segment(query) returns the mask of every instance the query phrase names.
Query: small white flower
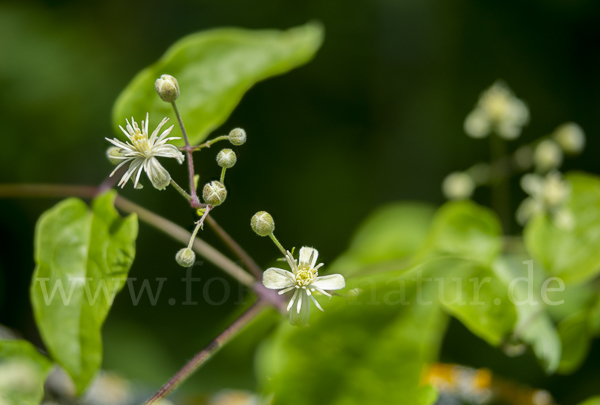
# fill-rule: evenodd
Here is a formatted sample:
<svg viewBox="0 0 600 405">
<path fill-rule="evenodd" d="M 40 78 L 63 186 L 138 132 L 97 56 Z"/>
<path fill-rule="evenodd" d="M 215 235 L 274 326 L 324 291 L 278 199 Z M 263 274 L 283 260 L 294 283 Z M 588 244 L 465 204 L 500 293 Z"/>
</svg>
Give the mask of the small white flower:
<svg viewBox="0 0 600 405">
<path fill-rule="evenodd" d="M 521 100 L 515 97 L 509 88 L 501 82 L 497 81 L 488 89 L 482 93 L 474 110 L 469 113 L 464 123 L 464 129 L 467 134 L 474 138 L 482 138 L 488 136 L 493 130 L 500 136 L 506 139 L 511 140 L 516 138 L 520 135 L 522 127 L 528 123 L 529 119 L 529 111 L 525 103 Z"/>
<path fill-rule="evenodd" d="M 545 173 L 549 171 L 558 168 L 562 164 L 563 158 L 563 153 L 561 148 L 558 143 L 550 139 L 545 139 L 538 144 L 534 150 L 533 159 L 537 170 Z"/>
<path fill-rule="evenodd" d="M 280 295 L 293 290 L 295 291 L 288 305 L 289 317 L 291 325 L 304 325 L 308 323 L 310 311 L 310 300 L 312 300 L 319 310 L 324 311 L 315 298 L 312 293 L 316 291 L 331 298 L 331 295 L 325 290 L 338 290 L 345 287 L 345 280 L 343 276 L 339 274 L 334 274 L 321 277 L 318 277 L 318 270 L 323 264 L 316 265 L 318 254 L 318 250 L 307 247 L 300 248 L 299 259 L 299 263 L 293 258 L 292 254 L 288 251 L 285 257 L 292 271 L 289 271 L 277 268 L 269 268 L 264 272 L 263 283 L 267 289 L 279 289 Z"/>
<path fill-rule="evenodd" d="M 559 144 L 566 153 L 575 154 L 581 153 L 585 146 L 586 141 L 585 134 L 581 127 L 575 123 L 570 122 L 561 125 L 553 132 L 553 137 Z"/>
<path fill-rule="evenodd" d="M 173 144 L 167 144 L 170 140 L 181 139 L 178 137 L 173 137 L 167 138 L 174 126 L 167 128 L 159 137 L 158 134 L 163 125 L 169 120 L 165 117 L 153 132 L 149 138 L 148 133 L 148 125 L 149 117 L 147 113 L 146 121 L 142 121 L 142 128 L 132 119 L 131 124 L 127 121 L 126 130 L 120 126 L 120 128 L 127 137 L 130 142 L 123 142 L 117 139 L 106 139 L 114 145 L 117 146 L 125 156 L 114 159 L 123 160 L 110 175 L 111 177 L 120 167 L 129 162 L 130 166 L 121 179 L 118 185 L 123 187 L 131 177 L 134 183 L 134 187 L 139 188 L 138 184 L 142 170 L 146 172 L 154 187 L 160 190 L 164 189 L 170 182 L 171 178 L 168 172 L 159 162 L 156 157 L 174 158 L 181 164 L 184 160 L 184 156 Z"/>
<path fill-rule="evenodd" d="M 465 172 L 451 172 L 443 181 L 442 186 L 442 190 L 447 199 L 454 200 L 458 200 L 467 199 L 471 197 L 475 189 L 476 185 L 471 176 Z"/>
<path fill-rule="evenodd" d="M 574 219 L 571 213 L 565 205 L 570 195 L 570 189 L 568 183 L 562 179 L 560 172 L 554 172 L 548 173 L 545 177 L 535 174 L 526 174 L 521 179 L 521 188 L 531 196 L 523 201 L 519 207 L 516 214 L 517 220 L 522 226 L 533 216 L 539 213 L 548 213 L 556 226 L 564 230 L 570 230 L 574 225 Z"/>
</svg>

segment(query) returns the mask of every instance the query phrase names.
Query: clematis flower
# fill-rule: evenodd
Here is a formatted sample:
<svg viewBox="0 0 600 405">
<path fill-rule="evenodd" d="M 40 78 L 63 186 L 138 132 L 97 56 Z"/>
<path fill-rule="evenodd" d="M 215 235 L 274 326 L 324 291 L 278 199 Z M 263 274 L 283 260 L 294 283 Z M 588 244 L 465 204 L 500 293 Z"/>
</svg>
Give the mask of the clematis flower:
<svg viewBox="0 0 600 405">
<path fill-rule="evenodd" d="M 312 300 L 318 309 L 324 311 L 313 295 L 316 292 L 331 297 L 327 291 L 343 289 L 345 286 L 345 280 L 342 275 L 336 274 L 319 277 L 318 270 L 323 264 L 316 265 L 318 254 L 318 250 L 308 247 L 304 247 L 300 249 L 299 258 L 299 263 L 293 258 L 292 254 L 288 251 L 285 258 L 289 265 L 292 271 L 285 270 L 277 268 L 269 268 L 264 272 L 263 283 L 267 289 L 279 289 L 280 295 L 293 290 L 294 294 L 289 302 L 287 309 L 289 312 L 289 320 L 292 325 L 304 325 L 308 323 L 310 311 L 310 301 Z"/>
<path fill-rule="evenodd" d="M 517 220 L 521 225 L 525 225 L 531 217 L 539 213 L 547 213 L 555 225 L 559 228 L 567 231 L 572 229 L 574 225 L 574 218 L 571 212 L 566 205 L 571 193 L 569 185 L 562 177 L 560 172 L 555 171 L 548 174 L 544 177 L 536 174 L 526 174 L 521 179 L 521 186 L 530 196 L 523 201 L 519 207 L 516 214 Z"/>
<path fill-rule="evenodd" d="M 138 185 L 142 171 L 146 172 L 154 187 L 160 190 L 165 189 L 170 182 L 171 178 L 167 170 L 161 165 L 156 157 L 174 158 L 181 164 L 184 160 L 184 156 L 174 145 L 166 143 L 172 140 L 181 139 L 178 137 L 173 137 L 167 138 L 174 126 L 169 127 L 159 136 L 157 135 L 169 118 L 164 118 L 153 132 L 149 138 L 148 133 L 148 125 L 149 117 L 147 113 L 146 121 L 142 121 L 142 128 L 132 119 L 131 124 L 127 121 L 126 130 L 119 126 L 130 142 L 123 142 L 117 139 L 106 139 L 120 149 L 121 157 L 112 157 L 122 161 L 109 176 L 112 176 L 121 167 L 129 162 L 130 166 L 121 179 L 118 184 L 122 189 L 131 177 L 135 187 L 139 189 Z"/>
</svg>

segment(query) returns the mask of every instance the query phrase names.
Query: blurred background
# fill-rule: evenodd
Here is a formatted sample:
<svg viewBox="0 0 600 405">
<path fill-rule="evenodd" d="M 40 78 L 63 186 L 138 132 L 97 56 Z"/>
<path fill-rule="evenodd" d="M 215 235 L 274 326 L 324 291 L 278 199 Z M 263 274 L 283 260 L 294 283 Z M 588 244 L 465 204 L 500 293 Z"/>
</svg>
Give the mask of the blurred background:
<svg viewBox="0 0 600 405">
<path fill-rule="evenodd" d="M 439 205 L 444 201 L 439 185 L 448 173 L 488 159 L 488 141 L 467 138 L 462 123 L 483 90 L 502 78 L 531 109 L 531 122 L 511 149 L 547 134 L 566 121 L 580 123 L 589 140 L 582 157 L 567 160 L 564 168 L 600 173 L 600 136 L 600 3 L 592 0 L 392 0 L 298 1 L 266 0 L 259 3 L 240 0 L 205 1 L 177 0 L 167 2 L 151 0 L 89 2 L 20 0 L 0 2 L 0 115 L 1 121 L 0 182 L 99 184 L 113 168 L 104 156 L 108 144 L 103 138 L 114 136 L 110 118 L 113 101 L 138 71 L 158 59 L 170 44 L 188 33 L 221 26 L 286 29 L 315 19 L 323 23 L 326 30 L 325 42 L 314 61 L 286 75 L 262 82 L 249 91 L 217 136 L 239 126 L 246 129 L 249 141 L 238 149 L 238 164 L 227 173 L 230 195 L 226 206 L 214 216 L 263 266 L 277 255 L 272 243 L 253 234 L 248 221 L 257 210 L 269 210 L 276 220 L 278 237 L 286 247 L 311 245 L 318 249 L 325 264 L 334 260 L 346 247 L 354 229 L 376 206 L 396 200 L 417 200 Z M 131 278 L 168 278 L 155 307 L 144 299 L 135 307 L 126 293 L 119 296 L 104 327 L 106 368 L 149 387 L 158 387 L 199 349 L 206 345 L 241 308 L 237 291 L 222 305 L 211 306 L 202 300 L 202 283 L 196 289 L 197 306 L 168 305 L 168 298 L 185 299 L 184 271 L 172 260 L 180 245 L 142 223 Z M 28 299 L 28 287 L 34 267 L 32 243 L 35 221 L 55 200 L 0 200 L 0 323 L 17 330 L 26 338 L 40 345 Z M 471 335 L 461 324 L 452 322 L 441 360 L 490 369 L 527 385 L 549 389 L 561 404 L 571 404 L 598 392 L 600 345 L 597 341 L 587 362 L 574 376 L 547 378 L 531 354 L 511 359 Z M 258 322 L 244 339 L 224 351 L 181 390 L 202 395 L 227 387 L 253 390 L 251 346 L 275 324 L 267 319 Z M 169 189 L 160 193 L 149 187 L 137 192 L 128 187 L 122 194 L 184 226 L 192 225 L 193 214 Z M 218 147 L 196 154 L 196 165 L 203 181 L 220 176 L 214 160 Z M 206 280 L 221 273 L 207 264 L 193 274 Z M 174 177 L 185 183 L 185 168 L 166 165 Z M 210 290 L 215 302 L 223 298 L 222 283 L 213 283 Z M 525 197 L 515 179 L 513 208 Z M 208 228 L 200 236 L 223 248 Z M 481 203 L 488 203 L 485 189 L 475 196 Z"/>
</svg>

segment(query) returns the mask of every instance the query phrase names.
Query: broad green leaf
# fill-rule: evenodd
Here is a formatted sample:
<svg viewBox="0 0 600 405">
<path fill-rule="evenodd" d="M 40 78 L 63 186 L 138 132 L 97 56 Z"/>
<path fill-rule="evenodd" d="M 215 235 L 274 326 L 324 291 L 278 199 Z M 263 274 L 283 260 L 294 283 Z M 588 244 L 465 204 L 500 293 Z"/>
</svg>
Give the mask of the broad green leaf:
<svg viewBox="0 0 600 405">
<path fill-rule="evenodd" d="M 359 272 L 364 266 L 398 260 L 407 259 L 418 251 L 426 237 L 435 211 L 433 207 L 426 204 L 410 202 L 398 202 L 381 207 L 368 216 L 355 233 L 348 250 L 329 267 L 329 272 L 348 274 Z"/>
<path fill-rule="evenodd" d="M 273 337 L 263 345 L 257 356 L 258 375 L 263 377 L 262 385 L 265 393 L 274 393 L 274 404 L 325 404 L 329 405 L 376 404 L 389 404 L 424 405 L 436 400 L 429 387 L 421 385 L 421 378 L 427 364 L 437 358 L 440 343 L 445 331 L 446 317 L 435 302 L 430 305 L 420 305 L 415 301 L 417 293 L 414 282 L 407 286 L 403 299 L 411 304 L 403 305 L 394 286 L 366 278 L 350 280 L 348 288 L 361 288 L 363 292 L 348 302 L 336 297 L 330 304 L 325 306 L 325 313 L 311 313 L 310 327 L 304 328 L 293 327 L 284 322 Z"/>
<path fill-rule="evenodd" d="M 226 120 L 246 92 L 256 83 L 267 78 L 284 73 L 311 60 L 322 43 L 323 30 L 319 24 L 310 23 L 287 31 L 269 30 L 259 31 L 233 28 L 215 29 L 193 34 L 181 39 L 171 46 L 160 60 L 140 72 L 129 84 L 119 96 L 113 108 L 113 126 L 118 136 L 122 136 L 118 127 L 131 117 L 139 121 L 149 112 L 152 127 L 164 117 L 171 117 L 171 123 L 177 123 L 171 105 L 162 101 L 155 92 L 154 83 L 163 73 L 177 77 L 181 93 L 177 105 L 192 144 L 199 143 Z"/>
<path fill-rule="evenodd" d="M 517 318 L 517 312 L 515 306 L 510 300 L 506 286 L 502 280 L 487 266 L 474 261 L 454 258 L 440 258 L 430 260 L 401 277 L 405 280 L 421 280 L 421 284 L 427 292 L 428 300 L 438 301 L 447 312 L 459 320 L 476 335 L 487 341 L 490 345 L 498 345 L 513 331 Z"/>
<path fill-rule="evenodd" d="M 35 347 L 25 340 L 0 340 L 0 401 L 2 404 L 39 405 L 43 397 L 43 386 L 47 376 L 53 364 L 48 358 L 40 353 Z"/>
<path fill-rule="evenodd" d="M 588 353 L 591 339 L 588 321 L 588 311 L 581 311 L 565 319 L 558 324 L 558 331 L 562 346 L 562 356 L 557 372 L 564 374 L 568 374 L 574 372 L 583 362 Z"/>
<path fill-rule="evenodd" d="M 596 396 L 585 400 L 585 401 L 578 404 L 579 405 L 600 405 L 600 396 Z"/>
<path fill-rule="evenodd" d="M 99 197 L 93 202 L 91 212 L 83 201 L 73 198 L 65 200 L 43 214 L 36 227 L 35 244 L 35 259 L 37 267 L 32 280 L 30 295 L 36 321 L 42 337 L 51 355 L 72 377 L 80 394 L 84 390 L 101 365 L 102 359 L 101 328 L 116 295 L 124 285 L 135 254 L 135 240 L 137 236 L 137 218 L 134 214 L 122 219 L 113 206 L 116 193 L 111 191 Z"/>
<path fill-rule="evenodd" d="M 576 283 L 588 280 L 596 276 L 600 270 L 600 177 L 582 173 L 575 173 L 565 176 L 572 188 L 571 198 L 567 206 L 574 218 L 574 228 L 570 230 L 559 229 L 555 226 L 547 215 L 540 214 L 532 219 L 527 225 L 524 231 L 525 244 L 530 254 L 542 263 L 549 273 L 562 278 L 567 283 Z"/>
<path fill-rule="evenodd" d="M 498 278 L 503 281 L 512 302 L 514 302 L 517 313 L 517 322 L 514 330 L 514 338 L 531 346 L 536 356 L 544 367 L 547 373 L 553 373 L 557 370 L 561 357 L 561 342 L 556 329 L 539 294 L 542 283 L 546 276 L 541 270 L 532 265 L 533 263 L 526 260 L 519 256 L 514 257 L 509 256 L 500 258 L 493 264 L 493 269 Z"/>
<path fill-rule="evenodd" d="M 435 215 L 429 235 L 422 252 L 418 257 L 421 260 L 426 257 L 441 255 L 459 256 L 486 264 L 491 264 L 501 251 L 502 241 L 502 233 L 501 226 L 495 214 L 489 209 L 478 205 L 470 201 L 460 201 L 458 202 L 450 202 L 441 207 Z"/>
</svg>

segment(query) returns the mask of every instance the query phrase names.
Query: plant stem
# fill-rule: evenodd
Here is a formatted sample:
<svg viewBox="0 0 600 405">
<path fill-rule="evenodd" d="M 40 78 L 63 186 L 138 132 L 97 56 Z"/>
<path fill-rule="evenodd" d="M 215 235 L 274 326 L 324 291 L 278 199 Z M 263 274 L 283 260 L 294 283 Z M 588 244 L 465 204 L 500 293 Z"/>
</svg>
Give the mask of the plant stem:
<svg viewBox="0 0 600 405">
<path fill-rule="evenodd" d="M 88 186 L 54 185 L 42 184 L 5 184 L 0 186 L 0 198 L 13 197 L 64 197 L 75 196 L 88 199 L 96 197 L 100 191 L 98 187 Z M 191 233 L 174 223 L 118 195 L 115 200 L 115 207 L 129 213 L 136 213 L 141 221 L 145 222 L 169 235 L 184 244 L 189 243 Z M 262 289 L 256 289 L 256 280 L 242 268 L 210 245 L 199 239 L 194 239 L 193 250 L 243 284 L 251 288 L 260 296 L 264 296 Z M 268 301 L 272 301 L 270 296 Z"/>
<path fill-rule="evenodd" d="M 190 189 L 190 194 L 191 196 L 190 203 L 193 208 L 199 208 L 200 202 L 197 195 L 195 183 L 194 178 L 194 166 L 193 162 L 192 149 L 190 145 L 189 141 L 182 119 L 175 102 L 173 102 L 172 105 L 180 127 L 184 139 L 185 145 L 185 149 L 187 156 L 189 177 Z"/>
<path fill-rule="evenodd" d="M 162 231 L 185 244 L 189 243 L 191 237 L 191 233 L 178 225 L 136 204 L 122 197 L 118 196 L 115 200 L 115 206 L 124 211 L 137 214 L 139 219 Z M 253 289 L 256 280 L 235 263 L 201 239 L 195 238 L 192 245 L 193 250 L 243 284 Z"/>
<path fill-rule="evenodd" d="M 192 197 L 180 186 L 172 179 L 171 180 L 171 185 L 189 202 L 191 201 Z"/>
<path fill-rule="evenodd" d="M 277 239 L 274 234 L 275 233 L 271 233 L 269 236 L 285 257 L 287 256 L 287 253 L 281 244 Z"/>
<path fill-rule="evenodd" d="M 245 312 L 219 335 L 204 349 L 198 353 L 182 368 L 155 394 L 143 405 L 148 405 L 155 404 L 165 398 L 191 375 L 202 365 L 209 359 L 225 344 L 229 341 L 252 320 L 258 316 L 265 307 L 266 304 L 259 300 Z"/>
<path fill-rule="evenodd" d="M 258 280 L 262 280 L 262 270 L 260 267 L 248 254 L 217 222 L 212 216 L 208 216 L 206 220 L 208 224 L 219 237 L 239 259 L 243 261 L 246 266 Z"/>
<path fill-rule="evenodd" d="M 226 169 L 224 166 L 222 169 L 220 180 L 221 183 L 224 184 Z"/>
<path fill-rule="evenodd" d="M 494 133 L 490 135 L 491 157 L 491 166 L 495 173 L 492 173 L 492 178 L 496 180 L 492 182 L 492 206 L 497 213 L 502 223 L 505 234 L 508 234 L 510 229 L 510 191 L 508 179 L 506 175 L 507 169 L 505 161 L 506 151 L 506 145 L 504 139 Z"/>
<path fill-rule="evenodd" d="M 192 151 L 196 151 L 201 149 L 204 148 L 210 148 L 211 145 L 219 141 L 226 140 L 230 139 L 228 135 L 223 135 L 198 145 L 191 147 Z M 185 148 L 180 148 L 180 150 L 185 150 Z"/>
</svg>

